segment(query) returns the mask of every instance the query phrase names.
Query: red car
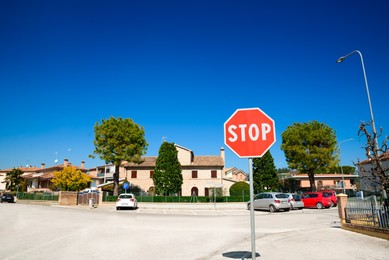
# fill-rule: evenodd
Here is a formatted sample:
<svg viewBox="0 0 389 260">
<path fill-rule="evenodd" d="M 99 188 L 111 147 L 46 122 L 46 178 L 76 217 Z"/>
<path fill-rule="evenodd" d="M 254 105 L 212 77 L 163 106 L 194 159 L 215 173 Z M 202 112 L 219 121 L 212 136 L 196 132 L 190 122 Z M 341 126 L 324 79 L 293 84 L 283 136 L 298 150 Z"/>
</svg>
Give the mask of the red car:
<svg viewBox="0 0 389 260">
<path fill-rule="evenodd" d="M 326 193 L 318 192 L 307 192 L 302 195 L 302 198 L 301 198 L 304 203 L 304 207 L 307 208 L 317 208 L 319 209 L 328 208 L 332 206 L 332 203 L 330 195 Z"/>
<path fill-rule="evenodd" d="M 337 199 L 336 192 L 332 190 L 323 190 L 319 192 L 326 193 L 330 196 L 333 206 L 336 207 L 337 205 Z"/>
</svg>

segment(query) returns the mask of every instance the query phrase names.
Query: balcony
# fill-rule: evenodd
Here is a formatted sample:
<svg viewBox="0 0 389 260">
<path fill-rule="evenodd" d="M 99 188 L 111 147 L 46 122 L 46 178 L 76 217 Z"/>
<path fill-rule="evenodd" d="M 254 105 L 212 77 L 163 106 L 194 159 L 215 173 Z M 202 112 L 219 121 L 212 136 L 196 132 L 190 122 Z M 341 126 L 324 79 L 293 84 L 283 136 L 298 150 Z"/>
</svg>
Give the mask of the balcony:
<svg viewBox="0 0 389 260">
<path fill-rule="evenodd" d="M 107 179 L 113 179 L 113 173 L 99 173 L 98 172 L 97 177 L 101 177 L 104 178 L 105 177 Z"/>
</svg>

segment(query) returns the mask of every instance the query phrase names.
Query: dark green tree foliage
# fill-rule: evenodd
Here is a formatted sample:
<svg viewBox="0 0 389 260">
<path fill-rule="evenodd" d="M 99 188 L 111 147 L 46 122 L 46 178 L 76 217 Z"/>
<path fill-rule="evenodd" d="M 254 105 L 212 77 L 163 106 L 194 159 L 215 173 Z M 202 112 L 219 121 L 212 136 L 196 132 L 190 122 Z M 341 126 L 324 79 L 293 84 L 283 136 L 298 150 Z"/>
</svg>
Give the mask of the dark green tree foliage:
<svg viewBox="0 0 389 260">
<path fill-rule="evenodd" d="M 250 194 L 250 185 L 248 183 L 244 182 L 237 182 L 232 185 L 229 190 L 230 194 L 230 196 L 237 196 L 248 195 Z"/>
<path fill-rule="evenodd" d="M 254 190 L 257 192 L 266 191 L 264 190 L 271 191 L 277 191 L 280 185 L 278 176 L 277 172 L 272 155 L 269 150 L 260 158 L 253 158 L 253 180 Z"/>
<path fill-rule="evenodd" d="M 18 169 L 14 168 L 14 169 L 7 173 L 6 174 L 5 181 L 7 181 L 6 188 L 7 189 L 12 191 L 16 191 L 23 181 L 23 178 L 21 177 L 23 173 L 20 169 Z"/>
<path fill-rule="evenodd" d="M 324 168 L 322 169 L 318 169 L 316 172 L 316 174 L 341 174 L 343 170 L 343 174 L 348 174 L 346 175 L 355 174 L 356 168 L 357 167 L 349 166 L 333 166 L 331 167 Z"/>
<path fill-rule="evenodd" d="M 104 160 L 107 163 L 111 163 L 115 165 L 114 182 L 114 188 L 113 192 L 116 197 L 118 195 L 119 179 L 119 168 L 122 162 L 125 161 L 135 163 L 141 163 L 142 159 L 141 158 L 146 152 L 148 144 L 145 139 L 145 133 L 143 127 L 133 122 L 133 120 L 128 118 L 123 119 L 119 117 L 119 118 L 110 117 L 108 120 L 102 120 L 101 125 L 97 122 L 94 127 L 95 133 L 95 138 L 94 143 L 95 147 L 94 154 L 98 155 L 100 159 Z"/>
<path fill-rule="evenodd" d="M 161 195 L 172 195 L 178 193 L 180 190 L 183 182 L 183 178 L 181 172 L 181 165 L 178 159 L 178 152 L 174 144 L 175 143 L 163 142 L 160 148 L 154 171 L 153 180 L 156 194 Z"/>
<path fill-rule="evenodd" d="M 322 170 L 335 166 L 338 162 L 338 151 L 335 131 L 324 123 L 320 123 L 316 121 L 305 123 L 295 123 L 287 128 L 282 134 L 282 143 L 281 148 L 284 152 L 289 168 L 296 169 L 303 174 L 308 174 L 310 185 L 312 191 L 316 191 L 315 178 L 315 173 L 317 173 L 319 169 Z"/>
</svg>

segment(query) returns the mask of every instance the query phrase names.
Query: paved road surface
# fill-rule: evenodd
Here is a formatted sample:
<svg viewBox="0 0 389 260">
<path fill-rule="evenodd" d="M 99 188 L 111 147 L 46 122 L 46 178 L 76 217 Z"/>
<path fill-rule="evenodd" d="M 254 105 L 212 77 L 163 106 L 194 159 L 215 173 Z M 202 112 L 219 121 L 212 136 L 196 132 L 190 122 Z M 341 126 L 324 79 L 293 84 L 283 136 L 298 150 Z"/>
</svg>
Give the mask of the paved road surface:
<svg viewBox="0 0 389 260">
<path fill-rule="evenodd" d="M 243 252 L 251 252 L 249 211 L 245 210 L 245 204 L 213 205 L 188 205 L 140 204 L 139 210 L 116 211 L 113 204 L 93 209 L 86 207 L 68 207 L 17 204 L 0 204 L 0 259 L 163 259 L 215 259 L 240 259 Z M 326 210 L 306 209 L 297 211 L 273 213 L 256 211 L 256 240 L 257 252 L 261 254 L 256 259 L 276 260 L 281 259 L 339 259 L 343 260 L 354 259 L 389 259 L 389 241 L 359 234 L 340 229 L 336 208 Z"/>
</svg>

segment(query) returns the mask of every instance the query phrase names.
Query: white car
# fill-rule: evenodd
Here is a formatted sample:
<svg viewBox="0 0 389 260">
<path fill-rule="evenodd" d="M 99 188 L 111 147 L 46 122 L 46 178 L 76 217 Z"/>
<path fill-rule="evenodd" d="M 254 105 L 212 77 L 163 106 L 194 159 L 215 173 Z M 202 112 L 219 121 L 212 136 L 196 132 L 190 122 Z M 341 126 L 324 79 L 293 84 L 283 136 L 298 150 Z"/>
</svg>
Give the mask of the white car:
<svg viewBox="0 0 389 260">
<path fill-rule="evenodd" d="M 116 210 L 118 210 L 122 208 L 127 208 L 136 209 L 137 207 L 137 201 L 134 194 L 128 193 L 123 193 L 118 196 L 116 203 Z"/>
</svg>

